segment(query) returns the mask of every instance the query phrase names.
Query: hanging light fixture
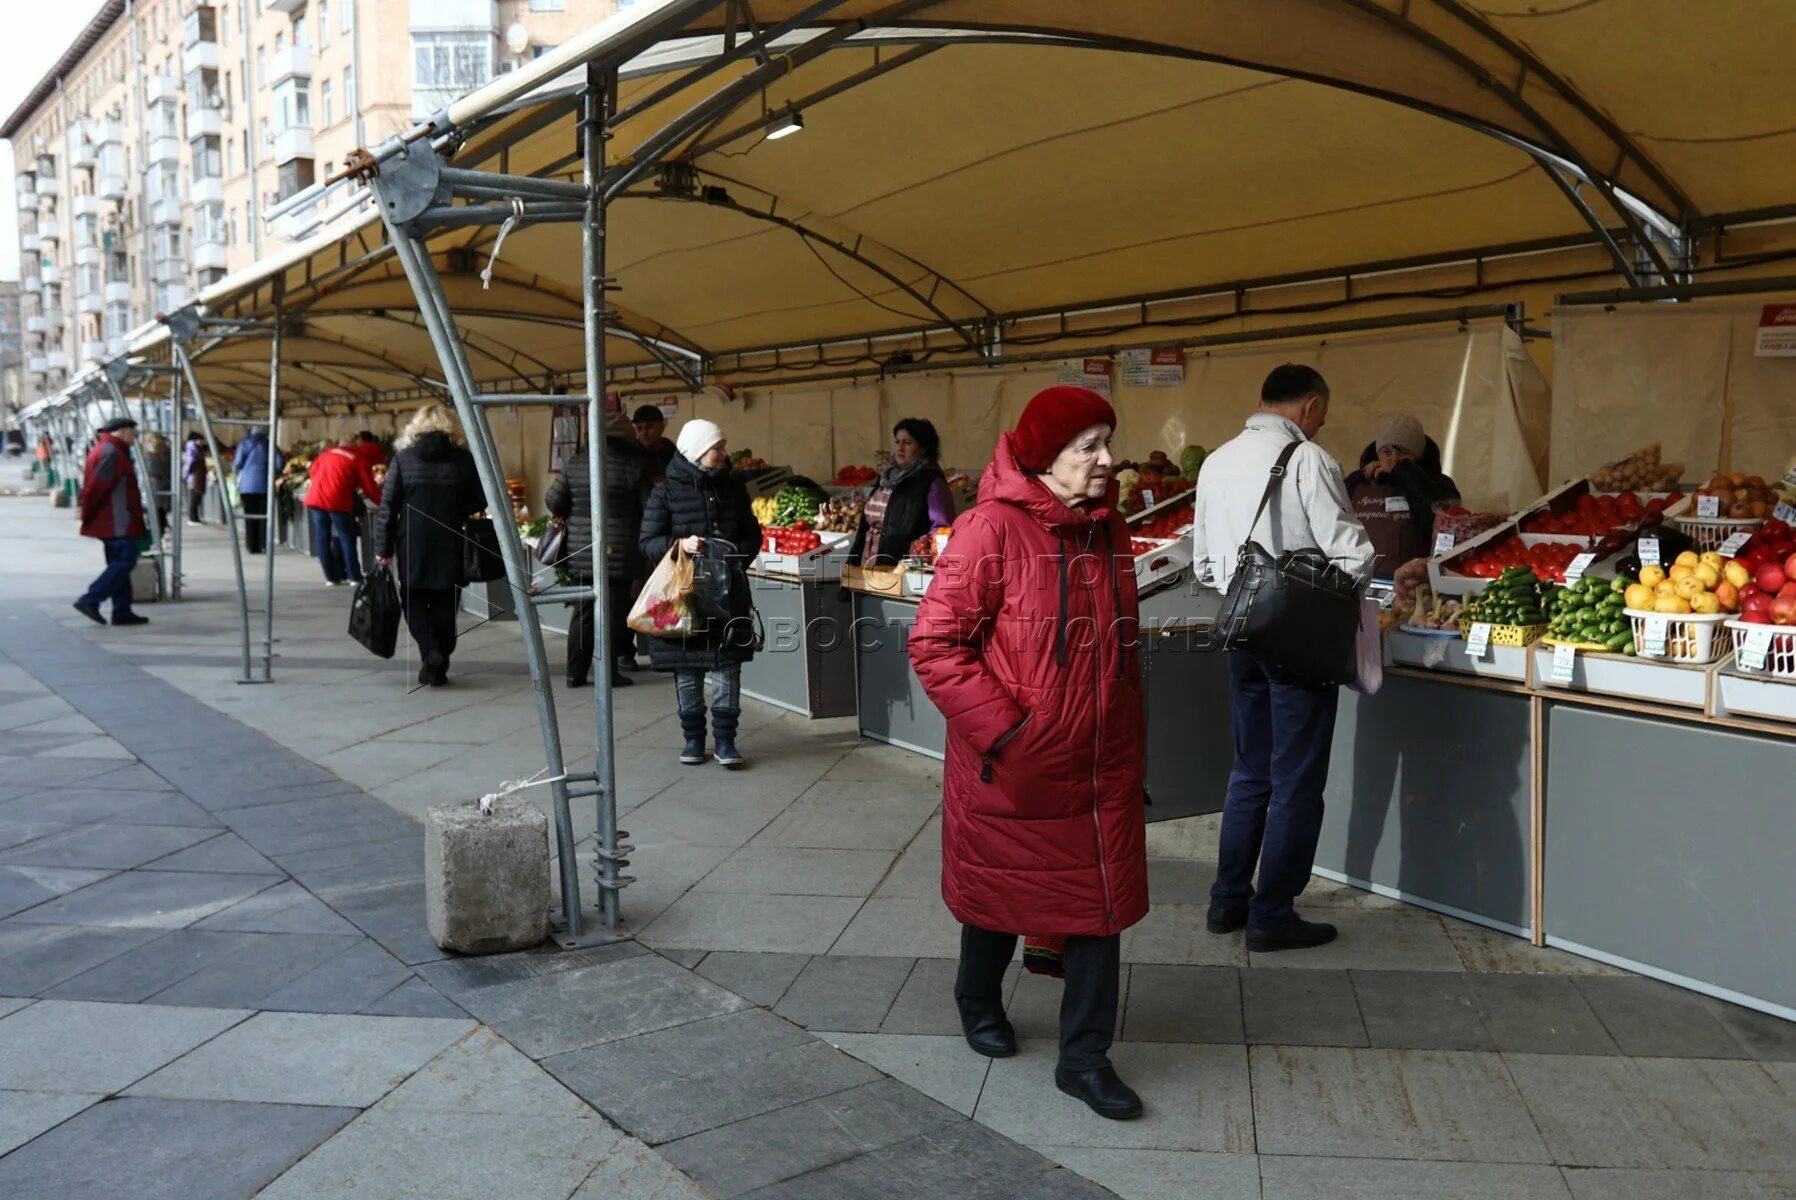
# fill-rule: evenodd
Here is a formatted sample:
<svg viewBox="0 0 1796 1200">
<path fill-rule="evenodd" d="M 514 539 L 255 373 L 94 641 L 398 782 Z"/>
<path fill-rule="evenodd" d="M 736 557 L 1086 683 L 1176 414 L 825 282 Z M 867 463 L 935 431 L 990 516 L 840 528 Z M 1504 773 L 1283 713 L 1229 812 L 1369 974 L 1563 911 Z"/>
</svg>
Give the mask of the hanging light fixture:
<svg viewBox="0 0 1796 1200">
<path fill-rule="evenodd" d="M 766 140 L 778 140 L 800 132 L 804 129 L 802 114 L 794 109 L 788 109 L 774 120 L 766 135 Z"/>
</svg>

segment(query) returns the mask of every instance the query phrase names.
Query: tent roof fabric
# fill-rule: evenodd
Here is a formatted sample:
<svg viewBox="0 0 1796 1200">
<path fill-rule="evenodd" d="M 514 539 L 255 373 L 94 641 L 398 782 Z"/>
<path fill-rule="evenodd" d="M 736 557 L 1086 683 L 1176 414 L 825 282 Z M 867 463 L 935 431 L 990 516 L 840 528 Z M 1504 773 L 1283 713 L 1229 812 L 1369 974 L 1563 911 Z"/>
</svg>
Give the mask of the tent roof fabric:
<svg viewBox="0 0 1796 1200">
<path fill-rule="evenodd" d="M 1270 276 L 1324 277 L 1352 263 L 1461 260 L 1499 248 L 1598 245 L 1597 235 L 1544 162 L 1571 178 L 1600 226 L 1624 230 L 1641 215 L 1695 232 L 1739 214 L 1796 214 L 1796 137 L 1764 103 L 1796 43 L 1778 0 L 1706 6 L 1699 19 L 1653 0 L 1034 0 L 754 0 L 758 29 L 794 25 L 778 48 L 787 69 L 675 147 L 703 190 L 664 189 L 650 172 L 611 206 L 608 264 L 624 329 L 607 346 L 610 365 L 652 364 L 659 353 L 724 356 L 745 380 L 789 364 L 784 350 L 927 329 L 926 349 L 974 352 L 979 328 L 1024 313 L 1199 294 Z M 594 60 L 621 69 L 620 109 L 644 108 L 616 126 L 609 166 L 633 160 L 673 118 L 724 93 L 757 66 L 750 57 L 707 72 L 740 7 L 715 0 L 643 0 L 440 113 L 429 133 L 449 137 L 455 165 L 577 180 L 574 70 Z M 441 373 L 381 224 L 365 214 L 206 289 L 200 299 L 213 315 L 268 318 L 278 303 L 293 327 L 287 360 L 315 365 L 283 381 L 299 397 L 439 386 Z M 495 257 L 493 227 L 436 231 L 427 239 L 483 388 L 579 377 L 583 367 L 577 226 L 560 223 L 513 230 Z M 207 351 L 221 396 L 266 399 L 265 345 Z M 790 106 L 804 113 L 803 135 L 769 141 L 766 115 Z M 803 48 L 832 31 L 853 36 L 812 57 Z M 162 333 L 135 347 L 154 358 Z"/>
</svg>

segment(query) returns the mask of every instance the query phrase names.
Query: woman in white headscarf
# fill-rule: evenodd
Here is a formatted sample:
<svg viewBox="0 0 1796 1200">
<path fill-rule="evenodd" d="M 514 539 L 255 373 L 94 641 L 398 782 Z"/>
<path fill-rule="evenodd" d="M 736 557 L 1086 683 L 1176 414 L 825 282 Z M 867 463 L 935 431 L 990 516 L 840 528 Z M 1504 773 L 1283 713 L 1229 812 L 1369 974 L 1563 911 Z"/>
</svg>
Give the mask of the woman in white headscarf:
<svg viewBox="0 0 1796 1200">
<path fill-rule="evenodd" d="M 689 554 L 725 559 L 733 569 L 732 616 L 727 622 L 711 622 L 704 633 L 684 638 L 654 638 L 649 649 L 652 668 L 673 673 L 684 741 L 679 761 L 692 765 L 706 761 L 705 683 L 712 684 L 711 723 L 716 761 L 727 768 L 744 764 L 735 742 L 740 712 L 740 666 L 753 657 L 756 640 L 745 571 L 760 548 L 762 534 L 743 481 L 730 464 L 724 432 L 708 419 L 686 421 L 675 440 L 677 450 L 662 481 L 650 493 L 642 519 L 640 549 L 650 565 L 658 562 L 677 541 Z"/>
</svg>

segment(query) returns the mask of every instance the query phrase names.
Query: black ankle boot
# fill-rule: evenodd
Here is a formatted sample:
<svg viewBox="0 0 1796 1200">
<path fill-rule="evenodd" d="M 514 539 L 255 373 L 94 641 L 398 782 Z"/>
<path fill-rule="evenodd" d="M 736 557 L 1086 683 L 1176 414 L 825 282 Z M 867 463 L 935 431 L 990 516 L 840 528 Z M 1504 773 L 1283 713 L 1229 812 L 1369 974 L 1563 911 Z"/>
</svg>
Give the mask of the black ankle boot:
<svg viewBox="0 0 1796 1200">
<path fill-rule="evenodd" d="M 1113 1120 L 1131 1120 L 1139 1117 L 1143 1110 L 1140 1097 L 1120 1079 L 1112 1065 L 1106 1063 L 1097 1069 L 1077 1071 L 1057 1067 L 1055 1074 L 1056 1085 L 1060 1091 L 1084 1102 L 1098 1115 Z"/>
<path fill-rule="evenodd" d="M 694 765 L 703 763 L 707 757 L 705 744 L 706 726 L 706 711 L 702 707 L 695 710 L 679 710 L 679 716 L 685 741 L 679 760 L 682 764 Z"/>
<path fill-rule="evenodd" d="M 745 765 L 745 759 L 736 748 L 735 740 L 740 714 L 740 709 L 712 708 L 712 725 L 715 744 L 715 758 L 720 765 L 732 769 Z"/>
<path fill-rule="evenodd" d="M 961 1016 L 965 1038 L 969 1047 L 976 1053 L 988 1058 L 1007 1058 L 1017 1054 L 1017 1040 L 1013 1027 L 1002 1010 L 992 1013 L 970 1016 L 963 1012 Z"/>
</svg>

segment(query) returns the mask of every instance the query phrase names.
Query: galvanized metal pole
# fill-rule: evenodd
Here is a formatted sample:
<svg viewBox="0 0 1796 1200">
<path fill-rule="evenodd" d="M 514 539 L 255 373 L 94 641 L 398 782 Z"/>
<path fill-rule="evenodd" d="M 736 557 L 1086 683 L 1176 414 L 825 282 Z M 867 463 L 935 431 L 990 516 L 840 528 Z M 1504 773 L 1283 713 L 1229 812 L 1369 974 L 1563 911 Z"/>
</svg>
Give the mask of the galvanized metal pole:
<svg viewBox="0 0 1796 1200">
<path fill-rule="evenodd" d="M 584 934 L 584 918 L 580 905 L 578 870 L 564 759 L 539 617 L 528 590 L 531 573 L 511 509 L 497 450 L 483 411 L 475 398 L 478 391 L 433 263 L 414 237 L 390 217 L 391 208 L 382 192 L 388 177 L 383 174 L 374 184 L 392 245 L 412 286 L 429 335 L 444 370 L 445 381 L 466 434 L 495 527 L 531 676 L 551 790 L 565 931 L 571 939 Z M 435 153 L 427 146 L 414 147 L 410 153 Z"/>
<path fill-rule="evenodd" d="M 175 357 L 194 399 L 196 412 L 212 461 L 212 473 L 218 482 L 231 550 L 240 610 L 241 656 L 242 672 L 239 682 L 253 683 L 249 608 L 247 600 L 247 587 L 236 510 L 223 479 L 223 463 L 202 390 L 199 385 L 183 339 L 177 336 L 170 340 Z"/>
<path fill-rule="evenodd" d="M 171 380 L 168 437 L 170 444 L 171 533 L 170 542 L 170 592 L 173 599 L 180 600 L 182 589 L 182 553 L 187 491 L 187 484 L 181 473 L 184 454 L 185 420 L 182 377 L 178 374 Z"/>
<path fill-rule="evenodd" d="M 264 619 L 262 665 L 262 681 L 271 683 L 274 648 L 275 552 L 278 532 L 277 493 L 274 485 L 279 409 L 280 374 L 282 349 L 281 301 L 277 295 L 274 307 L 270 362 L 269 396 L 264 505 L 262 538 L 264 561 Z"/>
<path fill-rule="evenodd" d="M 612 67 L 588 63 L 583 101 L 583 179 L 588 190 L 582 240 L 582 261 L 588 439 L 587 448 L 591 514 L 595 659 L 591 666 L 594 689 L 596 820 L 594 862 L 601 919 L 606 930 L 615 928 L 619 918 L 619 855 L 617 833 L 611 675 L 616 658 L 611 642 L 610 589 L 605 549 L 606 468 L 604 413 L 607 308 L 606 247 L 607 204 L 599 185 L 604 172 L 609 120 L 615 100 L 616 74 Z"/>
</svg>

